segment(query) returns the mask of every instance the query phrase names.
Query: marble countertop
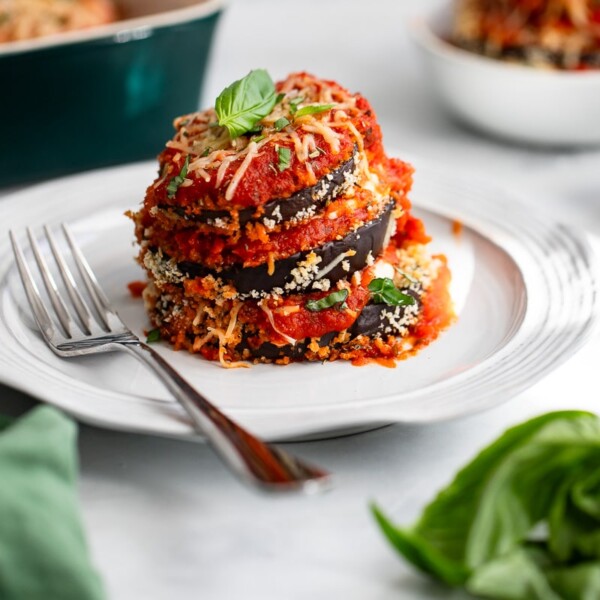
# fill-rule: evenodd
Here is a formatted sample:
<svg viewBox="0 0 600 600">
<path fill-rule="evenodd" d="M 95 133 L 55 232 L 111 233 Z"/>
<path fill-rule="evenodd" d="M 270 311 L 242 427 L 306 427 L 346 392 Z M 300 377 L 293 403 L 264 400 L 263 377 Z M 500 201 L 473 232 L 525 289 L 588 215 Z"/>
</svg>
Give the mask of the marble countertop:
<svg viewBox="0 0 600 600">
<path fill-rule="evenodd" d="M 565 408 L 596 410 L 599 398 L 596 372 L 600 341 L 597 336 L 574 357 L 529 390 L 496 409 L 458 421 L 426 426 L 391 426 L 358 435 L 288 446 L 292 451 L 329 468 L 337 475 L 337 487 L 320 497 L 265 497 L 240 487 L 205 445 L 81 427 L 81 498 L 91 548 L 111 599 L 295 600 L 306 599 L 382 600 L 460 598 L 461 594 L 433 585 L 403 565 L 381 536 L 369 512 L 368 503 L 375 499 L 398 523 L 409 524 L 424 505 L 467 459 L 510 425 L 549 410 Z M 251 69 L 265 66 L 275 79 L 295 70 L 306 70 L 340 82 L 370 99 L 379 117 L 387 145 L 407 157 L 425 157 L 466 174 L 473 173 L 515 191 L 533 208 L 596 235 L 600 234 L 600 150 L 544 150 L 513 145 L 470 131 L 446 116 L 431 93 L 426 77 L 410 44 L 405 25 L 410 15 L 427 9 L 432 0 L 376 0 L 368 5 L 352 0 L 252 0 L 233 0 L 222 20 L 210 64 L 203 103 L 210 104 L 222 88 Z M 5 387 L 0 387 L 0 409 L 22 410 L 32 399 Z"/>
</svg>

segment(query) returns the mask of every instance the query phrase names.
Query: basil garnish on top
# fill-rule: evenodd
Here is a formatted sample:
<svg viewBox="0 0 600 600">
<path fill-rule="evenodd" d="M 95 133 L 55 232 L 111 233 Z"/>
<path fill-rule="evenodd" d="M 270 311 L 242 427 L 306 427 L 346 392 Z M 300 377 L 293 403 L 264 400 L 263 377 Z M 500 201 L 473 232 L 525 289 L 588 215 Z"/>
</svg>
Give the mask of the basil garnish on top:
<svg viewBox="0 0 600 600">
<path fill-rule="evenodd" d="M 279 131 L 285 127 L 290 124 L 290 122 L 287 118 L 283 117 L 280 117 L 282 118 L 277 119 L 274 124 L 274 128 L 278 131 Z"/>
<path fill-rule="evenodd" d="M 298 105 L 305 99 L 301 96 L 296 96 L 298 97 L 292 98 L 289 102 L 289 108 L 290 114 L 294 115 L 298 110 Z"/>
<path fill-rule="evenodd" d="M 215 109 L 218 119 L 218 124 L 227 128 L 232 139 L 252 130 L 259 121 L 270 114 L 277 100 L 274 83 L 265 69 L 252 70 L 246 77 L 235 82 L 223 90 L 216 100 Z"/>
<path fill-rule="evenodd" d="M 286 147 L 277 147 L 278 161 L 278 168 L 280 172 L 285 170 L 290 167 L 291 161 L 291 150 Z"/>
<path fill-rule="evenodd" d="M 167 194 L 168 198 L 173 199 L 179 187 L 183 182 L 187 175 L 190 157 L 188 154 L 180 171 L 180 173 L 171 179 L 167 187 Z"/>
<path fill-rule="evenodd" d="M 327 296 L 318 300 L 310 300 L 305 304 L 306 309 L 312 312 L 319 312 L 325 309 L 330 308 L 339 303 L 344 303 L 350 293 L 345 288 L 331 293 Z"/>
<path fill-rule="evenodd" d="M 403 293 L 397 288 L 391 278 L 376 278 L 369 283 L 368 288 L 372 295 L 373 302 L 377 304 L 385 304 L 395 306 L 405 306 L 415 304 L 415 300 L 412 296 Z"/>
</svg>

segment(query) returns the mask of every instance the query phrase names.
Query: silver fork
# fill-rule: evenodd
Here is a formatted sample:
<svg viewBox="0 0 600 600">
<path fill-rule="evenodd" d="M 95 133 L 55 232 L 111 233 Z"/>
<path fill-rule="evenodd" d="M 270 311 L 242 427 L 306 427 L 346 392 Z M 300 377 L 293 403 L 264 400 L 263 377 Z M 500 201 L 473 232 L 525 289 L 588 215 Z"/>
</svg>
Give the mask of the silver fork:
<svg viewBox="0 0 600 600">
<path fill-rule="evenodd" d="M 183 378 L 152 348 L 132 333 L 115 312 L 68 228 L 63 223 L 62 228 L 88 297 L 84 294 L 49 228 L 45 225 L 44 232 L 67 293 L 61 294 L 46 260 L 31 230 L 27 230 L 30 245 L 51 305 L 42 298 L 14 233 L 10 234 L 15 259 L 33 315 L 47 344 L 61 358 L 121 350 L 133 356 L 152 369 L 186 411 L 196 431 L 204 436 L 226 465 L 245 482 L 267 491 L 283 491 L 298 490 L 306 492 L 322 491 L 330 486 L 331 478 L 328 472 L 299 460 L 276 446 L 258 439 L 222 413 Z M 56 316 L 56 323 L 50 315 L 51 311 Z M 68 304 L 76 318 L 72 319 Z"/>
</svg>

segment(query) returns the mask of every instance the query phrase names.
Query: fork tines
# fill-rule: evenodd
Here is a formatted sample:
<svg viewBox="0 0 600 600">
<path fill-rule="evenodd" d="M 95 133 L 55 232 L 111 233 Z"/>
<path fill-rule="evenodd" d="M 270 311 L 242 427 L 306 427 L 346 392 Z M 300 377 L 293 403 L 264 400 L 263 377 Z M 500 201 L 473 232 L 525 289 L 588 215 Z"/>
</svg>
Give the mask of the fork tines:
<svg viewBox="0 0 600 600">
<path fill-rule="evenodd" d="M 74 240 L 73 236 L 66 225 L 62 223 L 62 230 L 70 251 L 71 260 L 76 267 L 79 278 L 75 274 L 48 225 L 43 227 L 45 239 L 38 242 L 31 229 L 27 228 L 27 235 L 33 259 L 35 263 L 49 302 L 45 302 L 38 285 L 14 232 L 10 230 L 10 237 L 17 266 L 34 317 L 42 333 L 48 342 L 55 343 L 57 333 L 68 340 L 83 334 L 87 336 L 101 334 L 110 331 L 109 316 L 112 310 L 108 301 L 90 267 Z M 57 283 L 56 272 L 60 273 L 60 283 Z M 50 249 L 44 252 L 42 248 L 44 244 Z M 54 320 L 49 312 L 53 308 Z M 49 262 L 48 255 L 52 257 Z"/>
</svg>

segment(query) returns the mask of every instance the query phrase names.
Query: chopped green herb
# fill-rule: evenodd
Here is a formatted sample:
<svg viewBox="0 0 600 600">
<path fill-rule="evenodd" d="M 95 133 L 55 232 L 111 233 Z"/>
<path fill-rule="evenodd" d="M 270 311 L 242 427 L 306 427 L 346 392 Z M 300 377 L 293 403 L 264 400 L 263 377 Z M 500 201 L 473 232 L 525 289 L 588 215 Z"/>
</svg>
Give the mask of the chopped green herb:
<svg viewBox="0 0 600 600">
<path fill-rule="evenodd" d="M 282 118 L 277 119 L 274 124 L 274 128 L 278 131 L 279 131 L 285 127 L 290 124 L 290 122 L 287 118 L 283 117 L 280 117 Z"/>
<path fill-rule="evenodd" d="M 284 99 L 286 94 L 284 93 L 279 93 L 276 98 L 276 99 L 275 103 L 278 104 Z"/>
<path fill-rule="evenodd" d="M 148 332 L 146 340 L 146 343 L 153 343 L 161 340 L 161 337 L 160 330 L 157 328 Z"/>
<path fill-rule="evenodd" d="M 285 170 L 290 167 L 291 161 L 291 149 L 284 147 L 278 147 L 277 151 L 279 163 L 278 161 L 278 168 L 280 172 Z"/>
<path fill-rule="evenodd" d="M 324 105 L 312 105 L 306 106 L 297 110 L 294 115 L 296 119 L 306 115 L 317 114 L 328 111 L 335 106 L 332 104 L 326 104 Z"/>
<path fill-rule="evenodd" d="M 252 130 L 259 121 L 265 117 L 272 111 L 277 99 L 273 82 L 265 69 L 252 70 L 246 77 L 235 82 L 223 90 L 216 100 L 215 109 L 218 119 L 218 124 L 227 128 L 232 139 Z"/>
<path fill-rule="evenodd" d="M 211 153 L 211 149 L 210 147 L 206 147 L 204 151 L 202 152 L 201 157 L 205 157 L 209 155 Z"/>
<path fill-rule="evenodd" d="M 331 293 L 327 296 L 318 300 L 309 300 L 305 305 L 306 309 L 312 312 L 319 312 L 325 309 L 333 307 L 337 304 L 342 303 L 342 308 L 349 294 L 348 289 L 345 288 Z"/>
<path fill-rule="evenodd" d="M 263 140 L 266 136 L 263 134 L 260 135 L 255 137 L 254 137 L 250 140 L 252 141 L 256 143 L 257 143 Z"/>
<path fill-rule="evenodd" d="M 174 198 L 179 187 L 183 182 L 187 175 L 190 156 L 188 155 L 178 175 L 172 178 L 167 187 L 167 195 L 170 199 Z"/>
<path fill-rule="evenodd" d="M 395 306 L 403 306 L 415 304 L 415 300 L 412 296 L 405 294 L 398 290 L 391 278 L 376 278 L 371 281 L 368 286 L 369 292 L 371 290 L 373 302 L 377 304 L 385 304 Z"/>
<path fill-rule="evenodd" d="M 298 110 L 298 105 L 305 99 L 301 96 L 297 96 L 299 97 L 292 98 L 289 103 L 289 109 L 291 114 L 294 115 Z"/>
</svg>

